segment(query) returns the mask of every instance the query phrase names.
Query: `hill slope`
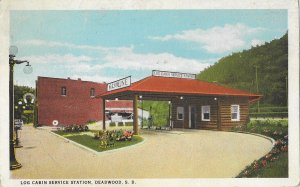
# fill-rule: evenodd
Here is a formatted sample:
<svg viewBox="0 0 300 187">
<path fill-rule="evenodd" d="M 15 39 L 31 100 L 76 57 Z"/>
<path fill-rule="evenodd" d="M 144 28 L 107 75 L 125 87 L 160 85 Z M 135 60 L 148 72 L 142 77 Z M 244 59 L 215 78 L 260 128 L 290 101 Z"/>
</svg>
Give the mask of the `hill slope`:
<svg viewBox="0 0 300 187">
<path fill-rule="evenodd" d="M 198 79 L 213 82 L 215 81 L 222 85 L 240 89 L 261 94 L 265 97 L 260 101 L 265 104 L 278 105 L 285 106 L 287 103 L 286 85 L 287 87 L 286 79 L 288 72 L 288 36 L 286 33 L 282 38 L 274 40 L 269 43 L 265 43 L 264 45 L 253 47 L 251 49 L 242 51 L 223 58 L 213 65 L 200 72 L 197 76 Z M 257 84 L 256 81 L 256 68 L 257 70 Z M 258 87 L 258 93 L 257 90 L 257 85 Z"/>
</svg>

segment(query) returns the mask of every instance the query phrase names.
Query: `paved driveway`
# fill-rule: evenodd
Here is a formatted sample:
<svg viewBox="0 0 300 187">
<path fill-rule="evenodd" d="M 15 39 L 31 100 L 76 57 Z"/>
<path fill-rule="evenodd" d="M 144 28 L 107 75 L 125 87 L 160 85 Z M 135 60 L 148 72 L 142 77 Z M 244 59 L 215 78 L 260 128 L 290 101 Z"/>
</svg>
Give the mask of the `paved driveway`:
<svg viewBox="0 0 300 187">
<path fill-rule="evenodd" d="M 23 128 L 21 136 L 21 140 L 24 147 L 16 150 L 17 159 L 23 166 L 21 169 L 12 171 L 12 177 L 21 179 L 52 178 L 214 178 L 235 177 L 243 168 L 254 160 L 259 158 L 271 150 L 272 144 L 269 140 L 261 137 L 245 134 L 226 132 L 199 130 L 188 130 L 183 133 L 177 134 L 145 132 L 141 134 L 145 139 L 143 143 L 123 149 L 111 152 L 105 152 L 97 155 L 87 150 L 81 148 L 50 133 L 46 130 L 36 129 L 28 126 Z"/>
</svg>

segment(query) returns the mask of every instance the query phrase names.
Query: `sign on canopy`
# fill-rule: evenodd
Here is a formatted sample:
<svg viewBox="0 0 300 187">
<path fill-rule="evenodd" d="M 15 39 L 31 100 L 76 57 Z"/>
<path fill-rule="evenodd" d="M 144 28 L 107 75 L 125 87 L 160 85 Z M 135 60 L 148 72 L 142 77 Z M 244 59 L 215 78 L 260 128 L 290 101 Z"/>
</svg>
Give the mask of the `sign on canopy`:
<svg viewBox="0 0 300 187">
<path fill-rule="evenodd" d="M 131 85 L 131 76 L 127 76 L 129 77 L 126 77 L 122 79 L 112 82 L 107 84 L 107 91 L 110 91 L 122 88 L 127 87 Z"/>
<path fill-rule="evenodd" d="M 161 71 L 157 70 L 153 70 L 152 73 L 153 76 L 167 77 L 176 78 L 181 78 L 192 79 L 196 79 L 196 74 L 185 73 L 175 72 Z"/>
</svg>

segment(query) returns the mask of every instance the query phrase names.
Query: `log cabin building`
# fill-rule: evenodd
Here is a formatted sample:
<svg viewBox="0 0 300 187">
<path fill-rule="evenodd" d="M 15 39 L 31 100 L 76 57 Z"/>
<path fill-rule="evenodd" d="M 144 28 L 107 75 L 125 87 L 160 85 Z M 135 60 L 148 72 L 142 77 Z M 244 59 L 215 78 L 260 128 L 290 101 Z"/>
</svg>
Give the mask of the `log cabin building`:
<svg viewBox="0 0 300 187">
<path fill-rule="evenodd" d="M 171 114 L 169 118 L 169 122 L 173 127 L 178 128 L 206 129 L 217 130 L 228 130 L 234 126 L 246 124 L 249 119 L 249 104 L 257 101 L 262 97 L 259 95 L 236 89 L 225 87 L 220 85 L 199 80 L 196 80 L 196 75 L 183 73 L 172 72 L 168 72 L 153 70 L 152 75 L 141 80 L 124 86 L 124 84 L 118 88 L 106 92 L 97 96 L 98 98 L 102 98 L 103 102 L 108 99 L 112 100 L 116 99 L 133 101 L 134 121 L 134 132 L 138 135 L 137 116 L 137 104 L 138 100 L 146 100 L 169 101 L 171 108 Z M 103 122 L 103 127 L 105 130 L 105 122 Z M 112 83 L 116 86 L 116 80 Z M 118 81 L 125 82 L 122 79 Z M 102 107 L 105 108 L 105 103 Z"/>
</svg>

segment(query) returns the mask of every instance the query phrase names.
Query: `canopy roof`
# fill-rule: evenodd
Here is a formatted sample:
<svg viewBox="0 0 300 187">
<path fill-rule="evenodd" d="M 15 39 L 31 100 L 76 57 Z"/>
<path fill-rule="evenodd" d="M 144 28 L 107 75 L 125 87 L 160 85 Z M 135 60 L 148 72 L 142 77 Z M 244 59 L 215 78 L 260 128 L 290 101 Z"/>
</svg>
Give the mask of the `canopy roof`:
<svg viewBox="0 0 300 187">
<path fill-rule="evenodd" d="M 131 84 L 129 87 L 122 88 L 115 90 L 105 92 L 98 96 L 106 99 L 112 99 L 116 98 L 121 99 L 131 99 L 134 94 L 145 95 L 149 94 L 164 97 L 171 97 L 176 95 L 187 96 L 185 95 L 196 96 L 240 96 L 249 97 L 249 101 L 253 102 L 257 100 L 263 96 L 244 91 L 230 88 L 219 85 L 215 83 L 211 83 L 194 79 L 164 77 L 154 76 L 150 76 Z"/>
</svg>

